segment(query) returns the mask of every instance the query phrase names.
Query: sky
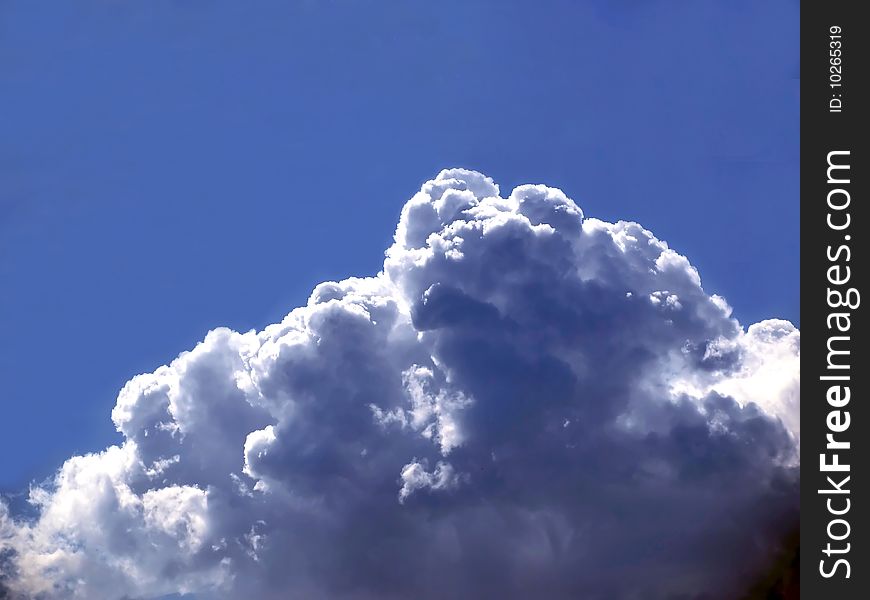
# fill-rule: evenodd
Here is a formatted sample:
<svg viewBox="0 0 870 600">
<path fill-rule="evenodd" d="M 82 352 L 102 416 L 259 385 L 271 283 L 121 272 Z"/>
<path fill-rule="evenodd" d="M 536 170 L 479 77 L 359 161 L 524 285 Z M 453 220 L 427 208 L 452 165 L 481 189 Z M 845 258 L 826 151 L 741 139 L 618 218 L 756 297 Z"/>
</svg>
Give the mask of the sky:
<svg viewBox="0 0 870 600">
<path fill-rule="evenodd" d="M 541 183 L 563 190 L 589 218 L 637 221 L 697 266 L 705 293 L 724 296 L 744 326 L 775 316 L 799 325 L 798 64 L 798 2 L 286 2 L 160 1 L 146 3 L 104 0 L 74 3 L 6 1 L 0 8 L 0 378 L 4 383 L 0 432 L 0 490 L 14 493 L 50 476 L 68 456 L 99 450 L 123 440 L 110 416 L 120 389 L 136 374 L 153 372 L 220 325 L 243 332 L 278 322 L 322 281 L 374 275 L 383 268 L 404 203 L 444 168 L 468 167 L 495 179 L 505 197 L 519 184 Z M 438 485 L 434 459 L 422 481 Z"/>
</svg>

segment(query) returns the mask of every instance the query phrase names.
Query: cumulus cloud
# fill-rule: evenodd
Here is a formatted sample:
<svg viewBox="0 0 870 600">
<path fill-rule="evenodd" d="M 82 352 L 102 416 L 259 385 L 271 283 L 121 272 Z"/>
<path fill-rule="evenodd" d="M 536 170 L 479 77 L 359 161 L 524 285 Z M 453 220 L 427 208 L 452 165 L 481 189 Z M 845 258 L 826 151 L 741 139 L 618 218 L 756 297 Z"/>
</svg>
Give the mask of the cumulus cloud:
<svg viewBox="0 0 870 600">
<path fill-rule="evenodd" d="M 69 458 L 50 483 L 30 489 L 31 515 L 19 514 L 0 502 L 0 568 L 11 598 L 151 598 L 190 591 L 200 598 L 382 599 L 387 598 L 729 598 L 760 569 L 798 513 L 799 331 L 787 321 L 769 320 L 743 329 L 722 297 L 706 294 L 691 263 L 637 223 L 590 219 L 562 191 L 540 185 L 521 185 L 505 197 L 490 178 L 470 170 L 442 170 L 406 203 L 381 271 L 376 276 L 319 284 L 305 305 L 261 331 L 212 330 L 198 346 L 153 372 L 134 377 L 121 391 L 111 417 L 125 441 L 100 453 Z"/>
</svg>

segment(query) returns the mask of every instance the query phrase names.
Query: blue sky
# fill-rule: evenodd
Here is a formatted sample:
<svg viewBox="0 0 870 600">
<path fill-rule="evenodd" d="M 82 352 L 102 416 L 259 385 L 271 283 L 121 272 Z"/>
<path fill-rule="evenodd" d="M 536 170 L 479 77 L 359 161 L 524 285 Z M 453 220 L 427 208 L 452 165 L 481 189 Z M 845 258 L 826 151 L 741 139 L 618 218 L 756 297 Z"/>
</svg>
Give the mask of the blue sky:
<svg viewBox="0 0 870 600">
<path fill-rule="evenodd" d="M 257 2 L 106 2 L 3 2 L 0 10 L 0 378 L 4 383 L 0 429 L 0 489 L 13 490 L 49 475 L 69 454 L 97 450 L 118 439 L 109 417 L 118 390 L 131 376 L 162 365 L 218 324 L 242 331 L 276 321 L 322 281 L 378 271 L 404 201 L 443 167 L 462 166 L 488 173 L 508 191 L 519 183 L 543 183 L 563 189 L 591 217 L 638 220 L 699 267 L 706 290 L 726 296 L 744 325 L 775 315 L 799 323 L 798 172 L 798 2 Z"/>
</svg>

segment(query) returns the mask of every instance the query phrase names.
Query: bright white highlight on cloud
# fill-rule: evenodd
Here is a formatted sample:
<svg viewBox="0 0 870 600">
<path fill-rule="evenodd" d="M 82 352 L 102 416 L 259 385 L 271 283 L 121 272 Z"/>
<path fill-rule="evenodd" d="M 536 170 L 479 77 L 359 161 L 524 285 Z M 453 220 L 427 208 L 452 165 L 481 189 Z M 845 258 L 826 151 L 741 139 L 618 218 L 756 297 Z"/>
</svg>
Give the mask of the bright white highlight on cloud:
<svg viewBox="0 0 870 600">
<path fill-rule="evenodd" d="M 317 285 L 307 304 L 260 332 L 210 331 L 202 343 L 156 371 L 135 377 L 121 390 L 112 417 L 125 442 L 104 452 L 68 459 L 49 486 L 31 489 L 34 517 L 15 516 L 0 502 L 0 567 L 11 598 L 145 599 L 192 591 L 200 598 L 645 598 L 728 597 L 769 558 L 798 511 L 799 331 L 780 319 L 740 327 L 724 299 L 704 293 L 698 271 L 684 258 L 635 222 L 608 223 L 585 216 L 562 191 L 540 185 L 519 187 L 505 198 L 491 179 L 473 171 L 443 170 L 407 202 L 379 275 Z"/>
</svg>

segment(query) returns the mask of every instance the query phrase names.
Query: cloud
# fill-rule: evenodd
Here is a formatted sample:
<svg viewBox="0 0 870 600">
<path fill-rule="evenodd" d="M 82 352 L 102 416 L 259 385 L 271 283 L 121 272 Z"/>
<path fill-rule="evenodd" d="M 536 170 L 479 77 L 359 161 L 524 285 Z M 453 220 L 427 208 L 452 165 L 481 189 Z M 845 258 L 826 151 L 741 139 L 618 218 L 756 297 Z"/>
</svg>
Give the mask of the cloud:
<svg viewBox="0 0 870 600">
<path fill-rule="evenodd" d="M 112 417 L 125 442 L 96 454 L 69 458 L 50 483 L 30 490 L 31 518 L 0 505 L 0 566 L 12 598 L 149 598 L 192 591 L 199 598 L 590 598 L 728 598 L 763 567 L 798 514 L 799 332 L 788 322 L 773 319 L 742 328 L 724 299 L 706 294 L 691 263 L 636 223 L 586 219 L 578 206 L 557 188 L 525 185 L 502 197 L 497 184 L 480 173 L 454 168 L 440 173 L 407 202 L 378 276 L 319 284 L 304 305 L 258 333 L 214 329 L 193 349 L 153 372 L 135 377 L 120 392 Z"/>
</svg>

